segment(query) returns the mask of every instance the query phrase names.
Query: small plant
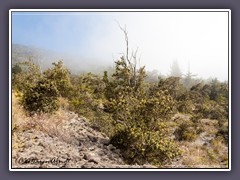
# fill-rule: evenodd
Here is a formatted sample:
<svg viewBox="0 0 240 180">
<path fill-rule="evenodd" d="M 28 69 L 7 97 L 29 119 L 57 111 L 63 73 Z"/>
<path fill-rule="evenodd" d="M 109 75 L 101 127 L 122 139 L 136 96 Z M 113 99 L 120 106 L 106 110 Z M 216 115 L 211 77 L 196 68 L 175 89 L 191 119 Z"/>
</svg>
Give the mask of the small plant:
<svg viewBox="0 0 240 180">
<path fill-rule="evenodd" d="M 194 141 L 197 137 L 197 132 L 194 127 L 194 123 L 190 121 L 186 121 L 182 123 L 181 123 L 177 129 L 175 130 L 174 135 L 175 133 L 175 138 L 180 141 Z"/>
<path fill-rule="evenodd" d="M 220 124 L 220 127 L 217 133 L 217 135 L 223 138 L 226 145 L 227 143 L 228 145 L 229 135 L 228 126 L 228 122 L 227 122 Z"/>
</svg>

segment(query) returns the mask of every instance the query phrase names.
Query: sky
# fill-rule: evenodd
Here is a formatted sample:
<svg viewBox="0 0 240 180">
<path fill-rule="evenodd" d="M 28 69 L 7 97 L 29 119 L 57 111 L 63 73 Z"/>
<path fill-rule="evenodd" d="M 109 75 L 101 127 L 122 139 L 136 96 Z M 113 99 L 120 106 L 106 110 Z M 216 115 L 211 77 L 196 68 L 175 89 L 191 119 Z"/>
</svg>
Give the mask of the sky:
<svg viewBox="0 0 240 180">
<path fill-rule="evenodd" d="M 128 33 L 130 56 L 132 51 L 138 50 L 137 56 L 140 60 L 140 66 L 146 65 L 146 70 L 157 70 L 162 74 L 167 76 L 170 72 L 170 66 L 176 59 L 184 75 L 188 72 L 188 66 L 192 72 L 200 78 L 216 77 L 223 82 L 228 79 L 228 12 L 12 12 L 12 43 L 32 46 L 58 52 L 70 54 L 79 58 L 79 64 L 81 64 L 81 58 L 89 59 L 97 64 L 104 62 L 111 64 L 126 52 L 126 47 L 124 35 L 117 23 L 126 28 Z"/>
</svg>

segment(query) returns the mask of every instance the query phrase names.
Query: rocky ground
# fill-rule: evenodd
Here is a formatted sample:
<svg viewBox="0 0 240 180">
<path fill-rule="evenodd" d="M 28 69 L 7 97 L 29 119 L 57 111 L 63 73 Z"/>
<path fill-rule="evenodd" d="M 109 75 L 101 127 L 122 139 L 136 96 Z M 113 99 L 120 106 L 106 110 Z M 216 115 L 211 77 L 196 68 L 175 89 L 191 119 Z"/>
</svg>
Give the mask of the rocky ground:
<svg viewBox="0 0 240 180">
<path fill-rule="evenodd" d="M 108 137 L 104 134 L 91 127 L 91 125 L 86 118 L 77 116 L 76 114 L 67 112 L 61 116 L 57 116 L 53 119 L 47 119 L 46 123 L 37 117 L 32 123 L 33 127 L 27 124 L 27 128 L 23 125 L 16 126 L 18 130 L 13 130 L 12 157 L 12 168 L 157 168 L 149 164 L 143 165 L 129 165 L 124 162 L 119 149 L 116 149 L 110 142 Z M 209 142 L 216 138 L 216 134 L 218 127 L 217 120 L 201 119 L 198 124 L 204 129 L 193 142 L 186 142 L 188 141 L 179 142 L 180 147 L 184 152 L 182 157 L 174 161 L 169 165 L 164 166 L 163 168 L 204 168 L 209 167 L 222 168 L 226 167 L 226 160 L 228 152 L 228 147 L 218 142 L 214 146 Z M 189 116 L 180 114 L 176 114 L 171 121 L 179 123 L 185 121 L 189 121 Z M 52 125 L 57 126 L 54 128 L 48 126 Z M 58 118 L 62 116 L 63 122 Z M 177 127 L 172 127 L 173 132 Z M 43 129 L 39 124 L 45 127 Z M 211 159 L 212 157 L 212 163 L 209 163 Z M 38 126 L 35 125 L 37 121 Z"/>
<path fill-rule="evenodd" d="M 59 136 L 52 136 L 48 134 L 41 131 L 35 129 L 31 129 L 24 131 L 15 132 L 19 142 L 17 142 L 23 145 L 19 148 L 12 148 L 12 168 L 154 168 L 154 166 L 148 165 L 129 165 L 125 164 L 120 154 L 120 150 L 116 149 L 113 145 L 109 143 L 109 138 L 103 134 L 93 129 L 85 118 L 81 117 L 75 117 L 61 125 L 61 130 L 62 134 Z"/>
</svg>

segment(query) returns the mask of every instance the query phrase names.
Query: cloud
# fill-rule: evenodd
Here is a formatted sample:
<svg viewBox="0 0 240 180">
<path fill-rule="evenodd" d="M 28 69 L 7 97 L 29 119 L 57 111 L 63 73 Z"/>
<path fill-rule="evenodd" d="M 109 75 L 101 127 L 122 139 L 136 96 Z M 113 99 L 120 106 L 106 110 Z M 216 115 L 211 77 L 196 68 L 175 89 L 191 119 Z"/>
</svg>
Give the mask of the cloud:
<svg viewBox="0 0 240 180">
<path fill-rule="evenodd" d="M 124 36 L 114 19 L 116 19 L 122 26 L 126 25 L 129 37 L 129 41 L 130 49 L 134 49 L 139 48 L 139 54 L 142 54 L 141 59 L 142 65 L 146 65 L 149 70 L 156 69 L 160 70 L 164 74 L 168 74 L 170 65 L 174 59 L 178 60 L 182 70 L 186 73 L 189 63 L 192 71 L 201 77 L 208 78 L 209 76 L 216 77 L 222 80 L 226 80 L 228 71 L 228 21 L 226 13 L 195 13 L 136 13 L 138 14 L 130 13 L 108 15 L 101 17 L 105 20 L 99 22 L 94 30 L 92 35 L 88 42 L 88 45 L 93 53 L 92 55 L 107 60 L 111 59 L 112 54 L 117 58 L 121 52 L 125 52 L 125 47 Z"/>
<path fill-rule="evenodd" d="M 50 30 L 38 29 L 39 34 L 45 31 L 40 37 L 34 37 L 44 44 L 49 44 L 57 50 L 66 52 L 90 59 L 100 62 L 111 63 L 122 55 L 120 53 L 125 53 L 126 49 L 123 33 L 118 26 L 116 19 L 122 26 L 126 26 L 129 37 L 129 50 L 136 50 L 138 47 L 139 57 L 141 54 L 141 65 L 145 65 L 148 70 L 158 69 L 163 74 L 168 74 L 173 60 L 177 59 L 182 70 L 186 74 L 189 63 L 192 71 L 200 77 L 207 78 L 211 76 L 216 77 L 221 80 L 227 80 L 228 70 L 228 18 L 227 13 L 213 12 L 143 12 L 140 13 L 136 12 L 104 12 L 100 13 L 88 12 L 82 13 L 73 13 L 69 15 L 62 14 L 54 17 L 45 15 L 44 22 L 39 21 L 38 25 L 44 24 Z M 41 39 L 43 35 L 46 36 L 44 41 Z"/>
</svg>

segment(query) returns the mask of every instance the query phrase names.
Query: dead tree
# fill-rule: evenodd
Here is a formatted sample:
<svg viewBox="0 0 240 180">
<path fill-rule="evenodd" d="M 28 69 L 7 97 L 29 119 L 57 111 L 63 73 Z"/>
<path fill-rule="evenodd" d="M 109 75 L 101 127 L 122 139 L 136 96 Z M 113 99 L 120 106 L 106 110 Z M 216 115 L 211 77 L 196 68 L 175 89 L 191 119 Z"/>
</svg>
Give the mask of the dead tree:
<svg viewBox="0 0 240 180">
<path fill-rule="evenodd" d="M 129 44 L 128 33 L 126 29 L 126 24 L 124 28 L 120 25 L 118 21 L 116 21 L 119 27 L 124 34 L 126 46 L 126 51 L 125 58 L 126 62 L 130 69 L 131 76 L 129 80 L 130 85 L 136 88 L 137 84 L 137 58 L 138 48 L 134 51 L 132 51 L 132 53 L 130 57 L 129 56 Z M 140 63 L 140 58 L 138 60 Z"/>
</svg>

